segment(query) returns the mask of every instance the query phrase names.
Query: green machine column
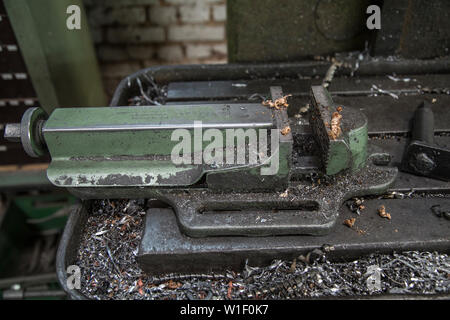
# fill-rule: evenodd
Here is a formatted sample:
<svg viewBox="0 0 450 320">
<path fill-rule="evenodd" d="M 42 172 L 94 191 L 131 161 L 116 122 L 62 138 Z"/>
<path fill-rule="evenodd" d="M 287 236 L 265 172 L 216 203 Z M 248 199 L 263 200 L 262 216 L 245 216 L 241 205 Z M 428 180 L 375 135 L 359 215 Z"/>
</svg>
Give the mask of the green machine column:
<svg viewBox="0 0 450 320">
<path fill-rule="evenodd" d="M 230 62 L 285 62 L 302 60 L 317 55 L 327 55 L 337 52 L 360 50 L 364 49 L 365 42 L 371 38 L 371 30 L 367 30 L 366 23 L 367 16 L 366 9 L 372 3 L 368 0 L 248 0 L 244 1 L 236 0 L 227 0 L 227 24 L 228 56 Z"/>
<path fill-rule="evenodd" d="M 49 115 L 55 107 L 78 106 L 98 106 L 107 105 L 99 70 L 82 1 L 78 0 L 39 1 L 33 0 L 4 0 L 5 5 L 29 73 L 38 96 L 40 103 Z M 77 5 L 81 10 L 81 30 L 68 30 L 66 23 L 68 18 L 67 9 L 70 5 Z"/>
</svg>

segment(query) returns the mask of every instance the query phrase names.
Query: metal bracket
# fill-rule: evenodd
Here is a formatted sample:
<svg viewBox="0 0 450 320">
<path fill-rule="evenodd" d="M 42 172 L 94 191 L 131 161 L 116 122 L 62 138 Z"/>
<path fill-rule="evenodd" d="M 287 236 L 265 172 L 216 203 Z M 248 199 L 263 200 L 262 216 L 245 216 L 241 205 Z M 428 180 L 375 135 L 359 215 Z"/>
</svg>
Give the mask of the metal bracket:
<svg viewBox="0 0 450 320">
<path fill-rule="evenodd" d="M 437 146 L 434 142 L 434 117 L 433 112 L 429 104 L 424 101 L 416 110 L 413 121 L 411 142 L 407 147 L 401 165 L 401 170 L 419 175 L 438 179 L 446 181 L 450 181 L 450 150 Z"/>
<path fill-rule="evenodd" d="M 171 191 L 163 195 L 164 200 L 172 206 L 177 216 L 179 226 L 183 233 L 192 237 L 225 236 L 257 236 L 306 234 L 311 235 L 322 235 L 328 233 L 335 223 L 338 216 L 339 208 L 346 199 L 357 196 L 384 193 L 393 183 L 397 174 L 397 168 L 376 166 L 369 160 L 365 167 L 354 173 L 349 170 L 332 178 L 334 181 L 315 184 L 305 181 L 292 183 L 285 192 L 256 193 L 217 193 L 207 190 L 189 190 L 189 192 Z"/>
</svg>

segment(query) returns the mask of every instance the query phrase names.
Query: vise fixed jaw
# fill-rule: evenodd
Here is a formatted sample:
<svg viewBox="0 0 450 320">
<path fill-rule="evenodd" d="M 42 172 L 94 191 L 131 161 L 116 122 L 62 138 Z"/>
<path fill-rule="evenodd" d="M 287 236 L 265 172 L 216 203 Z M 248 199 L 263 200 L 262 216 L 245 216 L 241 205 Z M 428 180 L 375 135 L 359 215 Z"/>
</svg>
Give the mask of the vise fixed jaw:
<svg viewBox="0 0 450 320">
<path fill-rule="evenodd" d="M 318 162 L 314 164 L 316 171 L 326 183 L 316 183 L 307 177 L 311 173 L 300 164 L 292 162 L 294 152 L 302 158 L 312 158 L 305 150 L 294 150 L 293 146 L 299 135 L 293 121 L 289 119 L 285 108 L 271 108 L 258 104 L 173 105 L 137 107 L 77 108 L 56 109 L 45 122 L 38 116 L 21 123 L 20 130 L 26 132 L 50 153 L 52 160 L 47 171 L 48 178 L 54 185 L 65 188 L 82 199 L 147 198 L 162 200 L 173 208 L 181 231 L 191 237 L 226 236 L 266 236 L 308 234 L 319 235 L 328 233 L 334 225 L 342 202 L 350 197 L 383 193 L 393 183 L 397 173 L 397 168 L 380 167 L 373 164 L 368 149 L 367 119 L 360 111 L 335 104 L 324 87 L 312 87 L 311 96 L 310 132 L 299 136 L 316 146 Z M 225 162 L 227 153 L 237 160 L 239 151 L 244 151 L 244 163 Z M 273 102 L 282 96 L 282 91 L 271 88 Z M 185 161 L 178 164 L 174 157 L 187 150 Z M 204 155 L 208 152 L 214 161 L 206 161 L 197 155 Z M 9 132 L 18 131 L 15 125 Z"/>
<path fill-rule="evenodd" d="M 368 145 L 368 135 L 367 118 L 361 111 L 356 109 L 338 105 L 334 103 L 328 91 L 323 86 L 313 86 L 311 90 L 311 102 L 313 106 L 310 122 L 313 134 L 321 151 L 323 166 L 325 174 L 330 175 L 334 175 L 344 170 L 348 169 L 355 171 L 365 166 L 368 155 L 367 149 Z"/>
</svg>

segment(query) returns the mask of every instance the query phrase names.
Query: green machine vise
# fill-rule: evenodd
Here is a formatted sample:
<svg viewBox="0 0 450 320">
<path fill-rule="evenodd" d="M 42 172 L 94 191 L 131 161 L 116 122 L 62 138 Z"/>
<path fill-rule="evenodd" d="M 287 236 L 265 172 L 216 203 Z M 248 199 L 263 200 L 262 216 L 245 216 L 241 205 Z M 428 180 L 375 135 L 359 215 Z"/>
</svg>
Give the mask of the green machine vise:
<svg viewBox="0 0 450 320">
<path fill-rule="evenodd" d="M 52 160 L 47 171 L 48 178 L 55 186 L 66 188 L 75 195 L 83 199 L 116 198 L 150 198 L 164 201 L 174 208 L 181 229 L 189 236 L 200 237 L 215 235 L 250 235 L 325 234 L 335 224 L 339 207 L 343 201 L 352 196 L 384 193 L 396 177 L 396 168 L 375 165 L 372 159 L 379 158 L 380 152 L 372 152 L 368 142 L 367 118 L 361 111 L 335 104 L 324 86 L 314 86 L 311 90 L 311 107 L 309 124 L 299 125 L 289 118 L 285 107 L 272 108 L 255 103 L 144 106 L 136 107 L 58 108 L 48 117 L 42 109 L 33 108 L 26 111 L 20 124 L 8 124 L 5 129 L 5 138 L 21 142 L 26 152 L 34 157 L 49 153 Z M 315 154 L 309 154 L 297 141 L 308 141 L 314 145 Z M 273 101 L 282 97 L 281 88 L 271 87 Z M 264 225 L 255 222 L 256 216 L 268 216 Z M 311 175 L 322 176 L 322 184 L 310 179 Z"/>
</svg>

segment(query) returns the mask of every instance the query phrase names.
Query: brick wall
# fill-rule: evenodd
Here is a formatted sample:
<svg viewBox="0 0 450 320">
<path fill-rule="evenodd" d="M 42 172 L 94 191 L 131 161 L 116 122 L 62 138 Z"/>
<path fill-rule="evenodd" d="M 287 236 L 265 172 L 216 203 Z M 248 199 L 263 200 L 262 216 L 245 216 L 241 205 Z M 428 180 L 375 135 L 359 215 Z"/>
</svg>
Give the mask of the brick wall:
<svg viewBox="0 0 450 320">
<path fill-rule="evenodd" d="M 225 32 L 226 10 L 226 0 L 84 0 L 92 35 L 94 41 L 106 91 L 110 98 L 119 81 L 128 75 L 140 69 L 156 65 L 171 64 L 212 63 L 225 63 L 227 59 L 226 37 Z"/>
</svg>

